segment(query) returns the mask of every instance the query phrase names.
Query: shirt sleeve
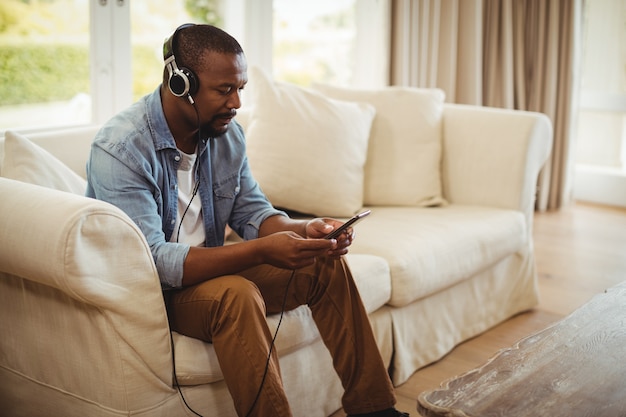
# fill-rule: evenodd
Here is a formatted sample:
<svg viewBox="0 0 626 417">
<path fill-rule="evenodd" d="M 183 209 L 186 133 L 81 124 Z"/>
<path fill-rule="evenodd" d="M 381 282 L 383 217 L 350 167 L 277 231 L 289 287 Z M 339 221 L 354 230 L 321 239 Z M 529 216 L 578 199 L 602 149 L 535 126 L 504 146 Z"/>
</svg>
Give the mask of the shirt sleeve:
<svg viewBox="0 0 626 417">
<path fill-rule="evenodd" d="M 243 157 L 239 170 L 239 189 L 234 201 L 233 207 L 229 216 L 229 225 L 245 240 L 250 240 L 258 238 L 259 229 L 262 223 L 269 217 L 277 215 L 288 216 L 285 212 L 274 208 L 271 203 L 263 192 L 260 186 L 254 177 L 249 164 L 248 159 L 245 155 L 245 142 L 242 130 L 240 126 L 236 125 L 234 132 L 236 130 L 240 148 L 239 151 Z"/>
<path fill-rule="evenodd" d="M 120 208 L 138 225 L 145 237 L 150 248 L 160 279 L 163 288 L 182 286 L 183 264 L 189 250 L 189 245 L 167 242 L 162 227 L 162 219 L 159 213 L 163 211 L 163 200 L 158 186 L 153 178 L 143 172 L 145 165 L 134 156 L 127 152 L 118 144 L 106 142 L 95 142 L 92 148 L 87 168 L 87 196 L 108 202 Z"/>
</svg>

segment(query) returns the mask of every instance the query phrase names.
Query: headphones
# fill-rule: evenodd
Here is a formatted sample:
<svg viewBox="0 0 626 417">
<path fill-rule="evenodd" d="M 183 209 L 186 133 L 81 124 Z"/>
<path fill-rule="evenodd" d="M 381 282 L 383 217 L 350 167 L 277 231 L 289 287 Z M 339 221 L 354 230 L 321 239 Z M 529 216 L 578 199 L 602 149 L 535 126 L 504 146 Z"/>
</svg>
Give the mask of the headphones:
<svg viewBox="0 0 626 417">
<path fill-rule="evenodd" d="M 190 69 L 183 67 L 179 68 L 176 62 L 174 51 L 175 51 L 177 34 L 182 30 L 196 25 L 189 23 L 179 26 L 169 38 L 165 40 L 163 47 L 163 51 L 165 66 L 169 73 L 168 86 L 172 94 L 178 97 L 187 97 L 191 104 L 195 104 L 192 95 L 196 93 L 198 89 L 198 83 L 197 78 L 194 73 Z"/>
</svg>

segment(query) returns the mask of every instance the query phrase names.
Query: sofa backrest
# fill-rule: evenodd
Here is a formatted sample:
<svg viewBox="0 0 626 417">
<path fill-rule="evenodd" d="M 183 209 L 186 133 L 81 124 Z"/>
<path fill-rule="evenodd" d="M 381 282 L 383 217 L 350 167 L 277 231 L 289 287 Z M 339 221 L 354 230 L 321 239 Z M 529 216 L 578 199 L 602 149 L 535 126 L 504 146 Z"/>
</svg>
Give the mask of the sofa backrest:
<svg viewBox="0 0 626 417">
<path fill-rule="evenodd" d="M 85 165 L 89 154 L 91 143 L 99 128 L 97 125 L 90 125 L 64 129 L 33 133 L 23 135 L 36 144 L 49 152 L 58 159 L 83 178 L 87 175 Z M 0 175 L 4 161 L 4 136 L 0 140 Z"/>
<path fill-rule="evenodd" d="M 445 204 L 442 194 L 440 171 L 444 93 L 438 89 L 422 89 L 396 86 L 373 89 L 357 89 L 315 84 L 312 89 L 275 81 L 261 71 L 251 71 L 249 75 L 250 92 L 246 94 L 246 104 L 238 111 L 237 120 L 246 132 L 248 156 L 252 172 L 271 201 L 281 208 L 320 216 L 349 217 L 363 206 L 436 206 Z M 364 106 L 363 111 L 373 109 L 374 117 L 364 117 L 354 110 L 354 106 Z"/>
</svg>

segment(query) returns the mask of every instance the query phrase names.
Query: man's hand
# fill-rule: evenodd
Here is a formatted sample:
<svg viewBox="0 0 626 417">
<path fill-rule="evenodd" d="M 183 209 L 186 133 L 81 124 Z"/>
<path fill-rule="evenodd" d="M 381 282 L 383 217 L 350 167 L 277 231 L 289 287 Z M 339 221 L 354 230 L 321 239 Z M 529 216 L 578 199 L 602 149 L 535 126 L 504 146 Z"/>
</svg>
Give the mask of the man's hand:
<svg viewBox="0 0 626 417">
<path fill-rule="evenodd" d="M 211 248 L 191 247 L 184 263 L 183 286 L 193 285 L 208 279 L 223 275 L 237 273 L 245 269 L 262 264 L 270 264 L 280 268 L 289 269 L 298 269 L 313 264 L 316 257 L 323 256 L 337 258 L 348 253 L 348 249 L 354 238 L 354 232 L 352 228 L 347 228 L 337 239 L 325 239 L 326 235 L 336 228 L 341 226 L 343 222 L 337 220 L 325 218 L 318 218 L 311 220 L 293 220 L 283 216 L 271 216 L 262 223 L 259 238 L 234 244 Z"/>
<path fill-rule="evenodd" d="M 341 226 L 343 222 L 334 219 L 326 218 L 317 218 L 309 221 L 306 226 L 306 233 L 307 237 L 315 239 L 324 238 L 329 233 Z M 337 244 L 336 247 L 330 250 L 326 254 L 327 256 L 338 257 L 348 253 L 348 248 L 351 244 L 355 236 L 353 228 L 349 227 L 338 236 L 335 240 Z"/>
<path fill-rule="evenodd" d="M 262 243 L 261 251 L 264 263 L 270 264 L 277 267 L 287 269 L 298 269 L 313 264 L 315 257 L 323 256 L 327 256 L 337 250 L 338 245 L 337 241 L 320 238 L 305 238 L 294 232 L 288 231 L 286 232 L 280 232 L 258 239 L 258 243 Z"/>
<path fill-rule="evenodd" d="M 277 215 L 267 218 L 261 225 L 259 232 L 259 238 L 265 239 L 269 237 L 273 247 L 278 248 L 290 257 L 287 264 L 294 264 L 299 255 L 305 257 L 314 249 L 315 254 L 309 257 L 311 264 L 314 256 L 328 256 L 337 258 L 348 253 L 348 249 L 354 238 L 353 228 L 349 228 L 336 239 L 325 239 L 326 235 L 341 226 L 343 222 L 328 218 L 317 218 L 310 220 L 296 220 Z M 264 260 L 260 263 L 270 263 L 279 266 L 282 252 L 268 252 L 271 248 L 264 248 Z M 280 238 L 273 235 L 284 235 Z M 287 236 L 294 241 L 287 240 Z M 281 267 L 289 268 L 283 264 Z"/>
</svg>

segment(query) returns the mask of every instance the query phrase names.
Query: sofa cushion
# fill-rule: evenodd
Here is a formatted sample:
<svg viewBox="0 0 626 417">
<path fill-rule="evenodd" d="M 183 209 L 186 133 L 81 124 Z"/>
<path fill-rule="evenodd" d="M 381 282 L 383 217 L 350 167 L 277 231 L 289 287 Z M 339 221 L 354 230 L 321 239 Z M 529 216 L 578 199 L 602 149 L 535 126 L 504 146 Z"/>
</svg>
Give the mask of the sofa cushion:
<svg viewBox="0 0 626 417">
<path fill-rule="evenodd" d="M 253 67 L 249 72 L 249 90 L 245 105 L 250 108 L 250 116 L 247 128 L 247 151 L 253 173 L 270 200 L 278 207 L 319 216 L 349 217 L 363 206 L 364 167 L 371 125 L 375 112 L 373 106 L 361 103 L 344 102 L 327 98 L 319 93 L 293 85 L 272 80 L 258 68 Z"/>
<path fill-rule="evenodd" d="M 4 160 L 1 173 L 3 177 L 68 192 L 83 195 L 86 188 L 86 181 L 47 151 L 35 144 L 25 137 L 12 131 L 6 131 L 4 146 Z"/>
<path fill-rule="evenodd" d="M 195 339 L 173 332 L 176 363 L 176 371 L 178 382 L 182 385 L 192 385 L 215 382 L 224 379 L 212 344 Z M 385 260 L 377 256 L 358 254 L 350 254 L 346 257 L 365 307 L 368 313 L 375 311 L 385 304 L 389 299 L 391 292 L 389 269 Z M 280 357 L 286 355 L 312 343 L 320 337 L 309 308 L 305 306 L 301 306 L 293 310 L 285 312 L 276 340 L 276 348 Z M 268 317 L 268 324 L 273 335 L 280 319 L 279 313 Z"/>
<path fill-rule="evenodd" d="M 362 90 L 343 88 L 314 83 L 313 88 L 329 97 L 344 100 L 360 101 L 372 104 L 377 110 L 372 126 L 365 173 L 364 204 L 390 206 L 394 205 L 423 206 L 439 205 L 443 203 L 441 179 L 442 135 L 444 92 L 438 89 L 422 89 L 396 86 L 370 90 Z"/>
<path fill-rule="evenodd" d="M 391 296 L 391 281 L 389 265 L 384 258 L 374 255 L 349 253 L 345 258 L 353 276 L 365 308 L 368 314 L 372 313 L 388 302 Z"/>
<path fill-rule="evenodd" d="M 496 263 L 508 255 L 524 249 L 527 244 L 528 232 L 523 213 L 518 211 L 477 206 L 450 205 L 445 207 L 435 208 L 403 207 L 373 207 L 371 215 L 355 227 L 357 237 L 352 246 L 351 253 L 375 254 L 386 259 L 390 267 L 392 289 L 389 304 L 393 306 L 402 306 L 453 285 Z"/>
</svg>

